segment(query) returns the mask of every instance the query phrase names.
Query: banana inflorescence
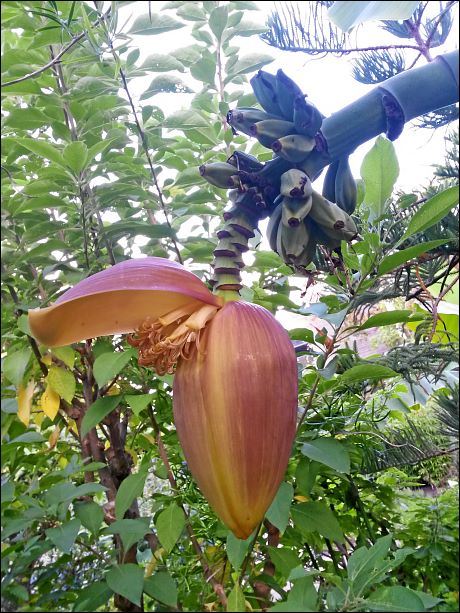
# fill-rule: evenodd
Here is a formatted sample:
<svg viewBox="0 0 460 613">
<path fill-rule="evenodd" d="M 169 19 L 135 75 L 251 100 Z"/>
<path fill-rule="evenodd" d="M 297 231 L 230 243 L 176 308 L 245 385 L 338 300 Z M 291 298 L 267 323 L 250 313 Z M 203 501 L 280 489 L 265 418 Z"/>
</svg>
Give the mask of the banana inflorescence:
<svg viewBox="0 0 460 613">
<path fill-rule="evenodd" d="M 228 112 L 227 121 L 234 133 L 242 133 L 256 138 L 264 146 L 273 150 L 273 158 L 264 164 L 248 153 L 235 151 L 227 161 L 205 164 L 200 167 L 200 175 L 214 186 L 228 189 L 232 207 L 224 213 L 225 226 L 218 233 L 219 238 L 225 238 L 224 246 L 216 256 L 216 266 L 219 273 L 234 272 L 242 265 L 238 236 L 241 231 L 246 240 L 252 236 L 259 220 L 269 216 L 267 234 L 271 248 L 279 254 L 286 263 L 301 270 L 315 258 L 317 244 L 332 250 L 339 249 L 342 240 L 350 241 L 357 236 L 357 228 L 350 215 L 355 210 L 357 196 L 356 187 L 347 158 L 336 160 L 329 167 L 325 177 L 322 195 L 313 190 L 311 180 L 317 178 L 308 176 L 309 156 L 324 151 L 324 139 L 320 131 L 324 116 L 307 98 L 295 82 L 280 70 L 274 75 L 261 70 L 250 81 L 257 100 L 262 108 L 238 107 Z"/>
</svg>

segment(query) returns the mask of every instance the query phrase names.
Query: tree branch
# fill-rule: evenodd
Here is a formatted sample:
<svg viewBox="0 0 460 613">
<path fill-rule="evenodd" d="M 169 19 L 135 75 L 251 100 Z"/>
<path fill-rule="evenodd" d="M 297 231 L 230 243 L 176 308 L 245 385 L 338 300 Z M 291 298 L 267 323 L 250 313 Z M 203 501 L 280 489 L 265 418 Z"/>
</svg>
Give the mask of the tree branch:
<svg viewBox="0 0 460 613">
<path fill-rule="evenodd" d="M 86 36 L 86 32 L 83 32 L 73 38 L 67 45 L 63 47 L 59 53 L 54 57 L 45 65 L 29 74 L 23 76 L 7 82 L 1 84 L 1 87 L 5 87 L 10 86 L 23 81 L 34 78 L 38 76 L 47 70 L 51 68 L 59 62 L 61 57 L 66 53 L 76 44 Z"/>
</svg>

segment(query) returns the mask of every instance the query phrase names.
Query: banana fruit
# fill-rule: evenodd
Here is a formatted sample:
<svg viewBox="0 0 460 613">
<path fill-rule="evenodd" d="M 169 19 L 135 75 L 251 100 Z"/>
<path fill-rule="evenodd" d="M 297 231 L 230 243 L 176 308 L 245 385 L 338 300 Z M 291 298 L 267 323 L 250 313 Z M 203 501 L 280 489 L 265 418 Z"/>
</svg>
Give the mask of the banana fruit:
<svg viewBox="0 0 460 613">
<path fill-rule="evenodd" d="M 316 222 L 323 232 L 330 237 L 347 241 L 351 241 L 356 237 L 358 232 L 355 224 L 351 217 L 337 205 L 329 201 L 317 192 L 313 190 L 312 201 L 312 206 L 309 214 L 313 221 Z"/>
<path fill-rule="evenodd" d="M 346 156 L 330 164 L 325 176 L 322 195 L 313 190 L 312 181 L 317 176 L 310 176 L 317 156 L 327 152 L 327 145 L 320 131 L 324 116 L 307 98 L 296 83 L 280 69 L 275 76 L 260 69 L 250 80 L 256 99 L 262 108 L 240 106 L 228 112 L 227 121 L 234 133 L 243 133 L 256 138 L 265 147 L 272 149 L 274 156 L 265 163 L 244 152 L 234 151 L 226 162 L 208 163 L 200 167 L 200 175 L 214 186 L 229 189 L 231 208 L 224 211 L 225 228 L 218 231 L 219 247 L 214 251 L 216 272 L 229 275 L 229 281 L 218 281 L 233 288 L 230 278 L 235 271 L 243 266 L 242 253 L 247 249 L 246 240 L 254 236 L 253 229 L 261 219 L 268 216 L 267 238 L 271 248 L 278 253 L 285 262 L 296 270 L 301 270 L 314 260 L 317 265 L 320 257 L 315 251 L 319 244 L 330 250 L 340 250 L 341 240 L 352 241 L 357 235 L 357 227 L 350 215 L 355 209 L 357 197 L 356 185 Z"/>
</svg>

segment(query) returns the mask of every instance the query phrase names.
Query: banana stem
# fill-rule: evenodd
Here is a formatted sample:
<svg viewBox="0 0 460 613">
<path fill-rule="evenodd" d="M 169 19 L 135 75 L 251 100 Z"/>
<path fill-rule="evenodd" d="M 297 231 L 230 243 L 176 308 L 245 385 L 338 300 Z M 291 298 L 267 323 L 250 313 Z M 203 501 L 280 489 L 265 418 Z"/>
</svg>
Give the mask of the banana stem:
<svg viewBox="0 0 460 613">
<path fill-rule="evenodd" d="M 219 241 L 213 253 L 214 259 L 212 264 L 214 271 L 211 281 L 214 293 L 220 295 L 226 300 L 236 300 L 240 298 L 239 291 L 242 287 L 240 271 L 244 268 L 242 254 L 249 249 L 248 243 L 249 239 L 255 236 L 254 230 L 257 226 L 257 221 L 234 206 L 235 210 L 224 213 L 225 224 L 217 233 Z"/>
<path fill-rule="evenodd" d="M 364 96 L 323 120 L 321 131 L 324 141 L 322 151 L 314 151 L 305 162 L 310 177 L 317 177 L 323 168 L 333 162 L 350 154 L 360 145 L 384 132 L 392 140 L 396 139 L 407 122 L 421 115 L 458 102 L 458 50 L 438 57 L 428 64 L 399 74 L 389 79 Z"/>
</svg>

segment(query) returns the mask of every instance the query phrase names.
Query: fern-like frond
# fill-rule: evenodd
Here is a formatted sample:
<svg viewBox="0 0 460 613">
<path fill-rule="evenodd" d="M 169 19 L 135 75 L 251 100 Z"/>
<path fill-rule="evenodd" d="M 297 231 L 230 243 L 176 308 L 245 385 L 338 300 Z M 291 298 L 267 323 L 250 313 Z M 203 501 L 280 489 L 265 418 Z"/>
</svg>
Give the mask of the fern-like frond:
<svg viewBox="0 0 460 613">
<path fill-rule="evenodd" d="M 404 57 L 402 53 L 396 50 L 384 50 L 380 51 L 361 52 L 360 57 L 353 61 L 353 66 L 352 73 L 355 80 L 365 84 L 375 84 L 380 83 L 404 71 L 406 66 Z"/>
<path fill-rule="evenodd" d="M 269 45 L 283 50 L 296 51 L 302 51 L 311 55 L 321 55 L 325 53 L 325 49 L 333 50 L 334 55 L 340 56 L 346 53 L 346 44 L 349 37 L 330 23 L 326 15 L 333 2 L 329 1 L 315 1 L 311 2 L 275 2 L 275 9 L 270 15 L 267 22 L 268 31 L 261 35 L 261 39 Z"/>
</svg>

